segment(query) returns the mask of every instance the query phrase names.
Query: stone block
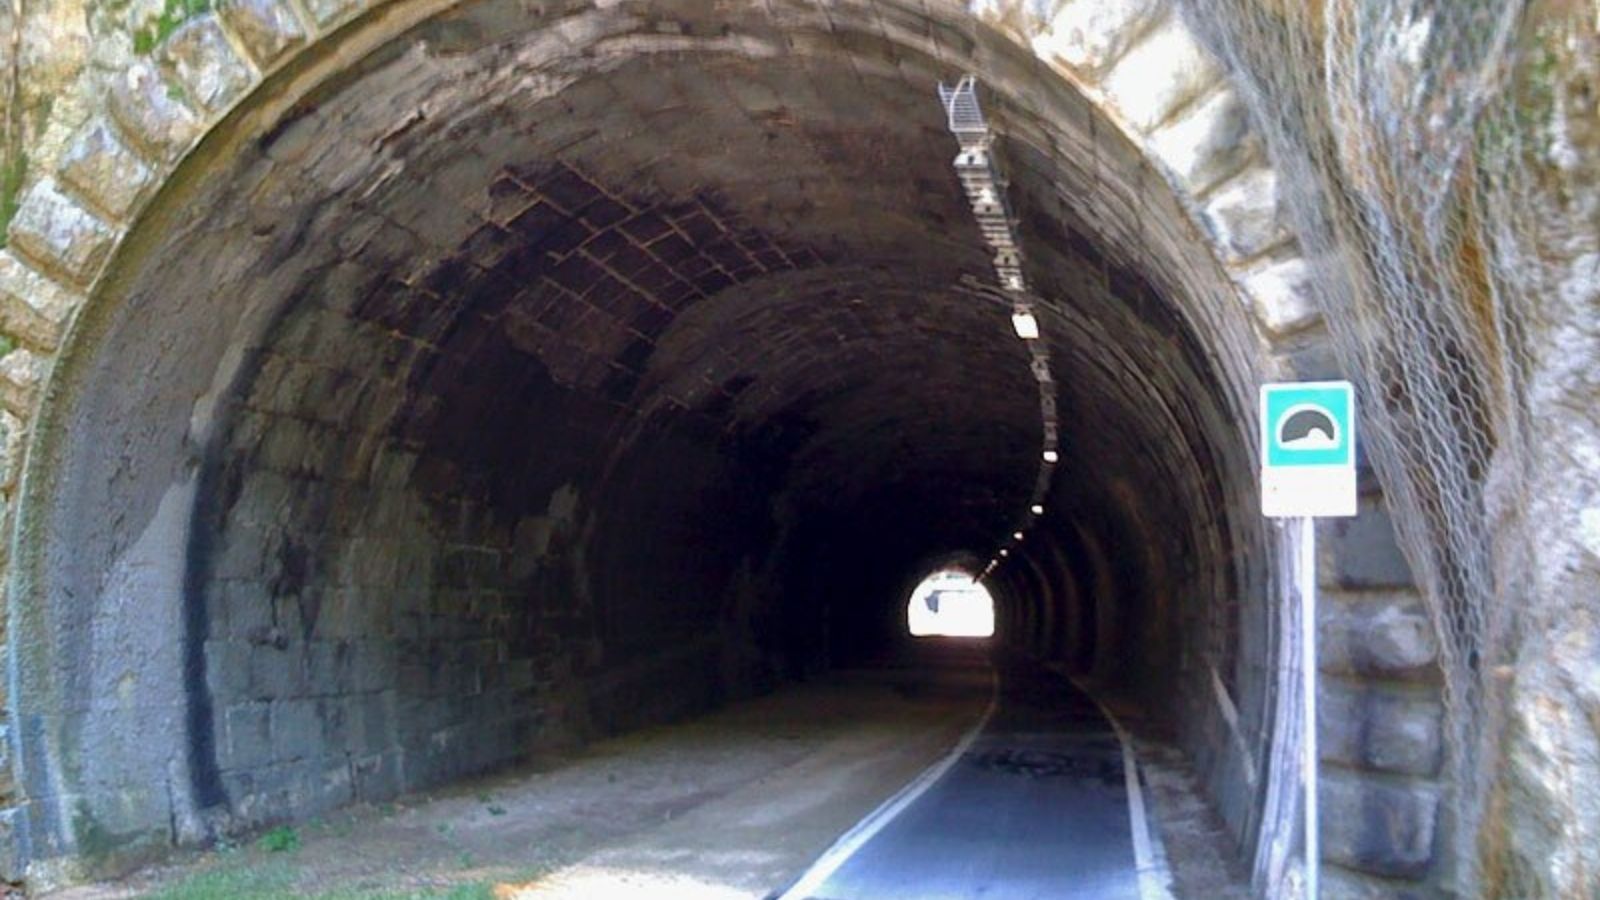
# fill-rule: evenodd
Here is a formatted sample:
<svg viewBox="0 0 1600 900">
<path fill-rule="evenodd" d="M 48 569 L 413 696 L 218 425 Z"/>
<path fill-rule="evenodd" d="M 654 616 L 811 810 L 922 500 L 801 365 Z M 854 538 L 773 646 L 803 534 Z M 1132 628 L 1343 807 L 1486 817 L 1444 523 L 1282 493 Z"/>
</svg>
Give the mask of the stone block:
<svg viewBox="0 0 1600 900">
<path fill-rule="evenodd" d="M 1354 595 L 1327 594 L 1318 611 L 1319 668 L 1325 672 L 1405 680 L 1428 680 L 1437 677 L 1437 647 L 1432 623 L 1416 594 L 1401 592 Z"/>
<path fill-rule="evenodd" d="M 1195 41 L 1179 18 L 1172 15 L 1138 41 L 1104 77 L 1102 87 L 1126 120 L 1136 130 L 1146 132 L 1160 125 L 1222 80 L 1222 73 L 1209 53 Z"/>
<path fill-rule="evenodd" d="M 316 696 L 343 695 L 354 689 L 355 679 L 356 650 L 350 641 L 313 641 L 307 649 L 311 669 L 309 691 Z"/>
<path fill-rule="evenodd" d="M 259 580 L 267 573 L 269 560 L 280 542 L 274 540 L 272 531 L 240 523 L 229 529 L 222 545 L 214 550 L 214 577 L 223 580 L 235 580 L 244 581 Z"/>
<path fill-rule="evenodd" d="M 248 656 L 248 684 L 247 695 L 257 699 L 272 699 L 298 697 L 303 696 L 306 690 L 306 681 L 303 668 L 303 646 L 295 645 L 283 649 L 271 644 L 250 645 Z"/>
<path fill-rule="evenodd" d="M 1382 782 L 1348 773 L 1325 771 L 1320 782 L 1319 799 L 1322 815 L 1323 858 L 1350 868 L 1386 877 L 1421 878 L 1432 864 L 1439 805 L 1437 790 L 1429 785 Z"/>
<path fill-rule="evenodd" d="M 276 701 L 272 705 L 271 728 L 271 745 L 274 758 L 281 761 L 314 758 L 322 755 L 323 724 L 319 717 L 319 701 L 303 699 Z"/>
<path fill-rule="evenodd" d="M 26 450 L 27 431 L 22 419 L 8 411 L 0 410 L 0 490 L 9 491 L 15 486 L 20 476 L 20 469 Z"/>
<path fill-rule="evenodd" d="M 243 579 L 232 579 L 217 583 L 210 592 L 210 629 L 213 636 L 281 647 L 287 646 L 292 634 L 275 620 L 273 599 L 268 585 L 259 580 Z"/>
<path fill-rule="evenodd" d="M 1351 684 L 1324 679 L 1319 693 L 1318 728 L 1321 759 L 1370 770 L 1431 777 L 1438 772 L 1442 759 L 1442 705 L 1437 696 L 1421 696 L 1380 686 Z"/>
<path fill-rule="evenodd" d="M 1280 216 L 1276 170 L 1262 166 L 1249 169 L 1220 185 L 1208 199 L 1202 213 L 1202 219 L 1227 262 L 1237 262 L 1256 256 L 1286 239 L 1288 235 Z"/>
<path fill-rule="evenodd" d="M 366 5 L 362 0 L 306 0 L 304 5 L 317 27 L 324 28 L 361 10 Z"/>
<path fill-rule="evenodd" d="M 138 60 L 112 80 L 108 94 L 108 107 L 111 115 L 131 141 L 152 158 L 164 161 L 172 161 L 197 138 L 201 126 L 195 114 L 176 96 L 176 92 L 166 83 L 161 72 L 150 61 Z"/>
<path fill-rule="evenodd" d="M 1329 587 L 1355 589 L 1411 588 L 1415 583 L 1408 564 L 1401 552 L 1391 518 L 1380 502 L 1364 497 L 1357 517 L 1327 520 L 1319 525 L 1318 567 L 1320 583 Z"/>
<path fill-rule="evenodd" d="M 1255 269 L 1243 277 L 1240 285 L 1251 302 L 1256 319 L 1273 337 L 1282 337 L 1308 328 L 1321 322 L 1321 313 L 1313 294 L 1309 266 L 1302 258 L 1294 257 Z"/>
<path fill-rule="evenodd" d="M 27 855 L 23 846 L 24 836 L 28 831 L 25 808 L 21 807 L 11 807 L 0 811 L 0 880 L 10 883 L 20 883 L 24 880 Z"/>
<path fill-rule="evenodd" d="M 58 173 L 61 181 L 89 204 L 113 220 L 127 220 L 155 182 L 154 172 L 119 136 L 108 120 L 96 119 L 81 129 L 68 147 Z"/>
<path fill-rule="evenodd" d="M 315 771 L 313 763 L 293 762 L 224 772 L 222 778 L 224 789 L 231 801 L 236 815 L 245 822 L 255 825 L 292 819 L 300 807 L 307 791 L 307 786 Z"/>
<path fill-rule="evenodd" d="M 305 43 L 306 29 L 289 3 L 284 0 L 224 0 L 216 7 L 221 21 L 245 49 L 259 70 L 266 70 L 279 61 L 291 50 Z"/>
<path fill-rule="evenodd" d="M 308 775 L 303 792 L 302 802 L 299 808 L 302 815 L 317 815 L 350 804 L 355 798 L 355 779 L 351 764 L 341 758 L 337 760 L 324 761 L 318 769 Z"/>
<path fill-rule="evenodd" d="M 345 697 L 324 697 L 313 701 L 320 729 L 318 754 L 326 756 L 338 755 L 342 756 L 352 751 L 359 743 L 358 732 L 360 728 L 360 704 Z"/>
<path fill-rule="evenodd" d="M 188 22 L 171 35 L 159 52 L 159 59 L 181 89 L 184 97 L 209 114 L 218 115 L 251 86 L 255 76 L 246 62 L 238 57 L 227 40 L 214 16 L 206 15 Z"/>
<path fill-rule="evenodd" d="M 43 267 L 56 272 L 78 285 L 87 285 L 98 273 L 115 245 L 116 233 L 113 228 L 63 191 L 53 178 L 45 178 L 36 183 L 23 197 L 9 229 L 11 246 Z"/>
<path fill-rule="evenodd" d="M 1346 371 L 1338 361 L 1330 341 L 1316 338 L 1321 337 L 1315 331 L 1291 341 L 1287 353 L 1281 358 L 1287 377 L 1303 380 L 1338 380 L 1346 377 Z M 1364 442 L 1358 442 L 1358 457 L 1363 455 Z"/>
<path fill-rule="evenodd" d="M 43 379 L 48 365 L 47 359 L 22 348 L 16 348 L 0 359 L 0 406 L 13 415 L 20 421 L 26 421 L 30 419 L 40 383 Z"/>
<path fill-rule="evenodd" d="M 397 740 L 397 695 L 392 689 L 361 696 L 359 703 L 360 708 L 361 746 L 366 752 L 377 752 L 395 747 Z"/>
<path fill-rule="evenodd" d="M 389 799 L 401 794 L 405 788 L 402 772 L 402 757 L 400 751 L 393 750 L 358 758 L 352 764 L 353 793 L 356 798 L 364 802 L 371 802 Z"/>
<path fill-rule="evenodd" d="M 328 587 L 324 588 L 307 588 L 303 596 L 315 596 L 314 600 L 308 608 L 315 608 L 315 619 L 309 623 L 314 636 L 324 641 L 334 641 L 359 637 L 364 631 L 366 608 L 371 605 L 368 597 L 358 590 Z"/>
<path fill-rule="evenodd" d="M 0 329 L 25 343 L 44 350 L 54 349 L 58 345 L 69 318 L 81 302 L 81 297 L 30 267 L 8 251 L 0 250 Z"/>
<path fill-rule="evenodd" d="M 251 653 L 250 645 L 241 641 L 210 640 L 205 643 L 205 657 L 207 673 L 207 684 L 214 697 L 224 701 L 247 696 L 250 682 L 249 662 Z"/>
<path fill-rule="evenodd" d="M 274 759 L 271 729 L 271 704 L 264 702 L 247 702 L 229 705 L 224 712 L 224 729 L 225 737 L 223 758 L 219 762 L 223 769 L 251 768 L 268 764 Z"/>
<path fill-rule="evenodd" d="M 1034 41 L 1034 51 L 1047 60 L 1055 60 L 1089 75 L 1097 74 L 1118 60 L 1127 50 L 1163 13 L 1165 5 L 1161 0 L 1069 0 L 1058 8 L 1050 19 L 1048 29 Z"/>
<path fill-rule="evenodd" d="M 1174 120 L 1152 134 L 1148 146 L 1150 152 L 1164 163 L 1191 196 L 1200 196 L 1226 178 L 1248 167 L 1262 155 L 1261 143 L 1251 129 L 1246 108 L 1233 90 L 1224 88 L 1205 96 Z"/>
<path fill-rule="evenodd" d="M 395 652 L 391 644 L 368 640 L 358 642 L 356 646 L 356 660 L 354 672 L 354 689 L 362 692 L 386 690 L 394 686 L 398 668 Z"/>
<path fill-rule="evenodd" d="M 0 724 L 0 797 L 13 797 L 16 788 L 14 766 L 12 755 L 12 740 L 11 729 L 6 724 Z"/>
</svg>

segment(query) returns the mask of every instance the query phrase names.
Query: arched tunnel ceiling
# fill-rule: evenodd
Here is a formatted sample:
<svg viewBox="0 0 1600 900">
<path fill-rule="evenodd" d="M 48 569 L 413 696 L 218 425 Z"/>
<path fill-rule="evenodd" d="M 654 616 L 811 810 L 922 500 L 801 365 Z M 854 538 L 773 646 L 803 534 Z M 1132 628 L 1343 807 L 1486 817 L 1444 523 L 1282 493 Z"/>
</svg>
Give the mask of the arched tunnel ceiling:
<svg viewBox="0 0 1600 900">
<path fill-rule="evenodd" d="M 735 440 L 792 442 L 806 494 L 846 508 L 868 485 L 941 483 L 952 508 L 921 517 L 962 526 L 942 541 L 961 547 L 1005 534 L 1020 505 L 1039 427 L 1021 347 L 1008 339 L 1004 318 L 961 287 L 987 278 L 987 255 L 948 169 L 953 147 L 930 91 L 935 69 L 864 72 L 805 56 L 772 57 L 759 43 L 665 38 L 567 56 L 561 27 L 508 41 L 494 3 L 432 24 L 304 101 L 227 170 L 213 171 L 190 205 L 197 215 L 166 236 L 165 266 L 146 270 L 139 292 L 188 295 L 198 282 L 241 293 L 287 317 L 264 342 L 282 341 L 257 376 L 279 397 L 308 388 L 294 414 L 460 453 L 460 466 L 508 477 L 500 460 L 470 456 L 514 451 L 518 437 L 482 441 L 479 421 L 513 422 L 512 405 L 534 410 L 532 378 L 594 399 L 597 439 L 620 412 L 697 417 Z M 1066 323 L 1052 332 L 1068 418 L 1095 426 L 1068 431 L 1079 460 L 1159 460 L 1161 445 L 1193 440 L 1200 422 L 1156 422 L 1185 374 L 1221 395 L 1181 321 L 1144 277 L 1107 260 L 1096 238 L 1062 199 L 1093 162 L 1022 146 L 1011 151 L 1036 282 Z M 365 334 L 381 368 L 352 363 L 344 333 Z M 1190 355 L 1174 374 L 1157 363 L 1174 345 Z M 605 28 L 605 20 L 576 16 L 570 29 Z M 317 376 L 294 367 L 293 357 L 323 369 Z M 1002 94 L 993 103 L 1002 123 L 1009 105 Z"/>
</svg>

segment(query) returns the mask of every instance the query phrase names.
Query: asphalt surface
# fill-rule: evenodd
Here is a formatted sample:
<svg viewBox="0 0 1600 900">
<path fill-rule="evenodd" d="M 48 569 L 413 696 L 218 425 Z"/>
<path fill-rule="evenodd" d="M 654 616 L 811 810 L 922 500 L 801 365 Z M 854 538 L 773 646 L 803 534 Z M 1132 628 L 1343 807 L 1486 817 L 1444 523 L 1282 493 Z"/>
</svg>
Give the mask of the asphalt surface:
<svg viewBox="0 0 1600 900">
<path fill-rule="evenodd" d="M 990 900 L 1093 898 L 1138 900 L 1140 893 L 1121 748 L 1114 730 L 1093 701 L 1060 675 L 1021 660 L 997 660 L 997 706 L 986 727 L 943 776 L 866 841 L 819 885 L 802 893 L 813 900 L 984 898 Z"/>
</svg>

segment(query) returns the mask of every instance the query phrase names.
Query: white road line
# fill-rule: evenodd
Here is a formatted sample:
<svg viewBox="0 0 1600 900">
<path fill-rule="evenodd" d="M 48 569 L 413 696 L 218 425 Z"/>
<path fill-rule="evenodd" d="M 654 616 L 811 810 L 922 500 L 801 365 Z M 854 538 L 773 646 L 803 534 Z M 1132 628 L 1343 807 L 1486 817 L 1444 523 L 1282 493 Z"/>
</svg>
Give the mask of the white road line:
<svg viewBox="0 0 1600 900">
<path fill-rule="evenodd" d="M 998 674 L 991 668 L 991 698 L 985 711 L 976 724 L 966 732 L 950 753 L 927 769 L 864 818 L 828 848 L 797 882 L 779 896 L 776 900 L 804 900 L 819 888 L 857 852 L 938 781 L 966 752 L 984 729 L 997 708 L 999 683 Z"/>
<path fill-rule="evenodd" d="M 1070 678 L 1074 685 L 1093 701 L 1110 724 L 1121 745 L 1135 859 L 1138 875 L 1141 900 L 1172 900 L 1170 871 L 1167 866 L 1164 852 L 1150 830 L 1135 754 L 1129 734 L 1110 710 L 1076 678 Z"/>
</svg>

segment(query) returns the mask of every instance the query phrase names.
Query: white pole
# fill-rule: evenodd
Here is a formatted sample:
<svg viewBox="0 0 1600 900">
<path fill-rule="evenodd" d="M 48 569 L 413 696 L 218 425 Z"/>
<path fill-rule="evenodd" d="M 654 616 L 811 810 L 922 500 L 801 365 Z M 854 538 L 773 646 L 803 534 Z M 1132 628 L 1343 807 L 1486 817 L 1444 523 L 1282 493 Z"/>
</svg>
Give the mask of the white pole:
<svg viewBox="0 0 1600 900">
<path fill-rule="evenodd" d="M 1301 516 L 1298 520 L 1299 528 L 1297 576 L 1301 605 L 1301 675 L 1305 727 L 1303 736 L 1305 797 L 1304 850 L 1306 897 L 1312 900 L 1318 899 L 1318 881 L 1320 854 L 1317 777 L 1319 760 L 1317 734 L 1316 660 L 1317 656 L 1315 518 Z"/>
</svg>

